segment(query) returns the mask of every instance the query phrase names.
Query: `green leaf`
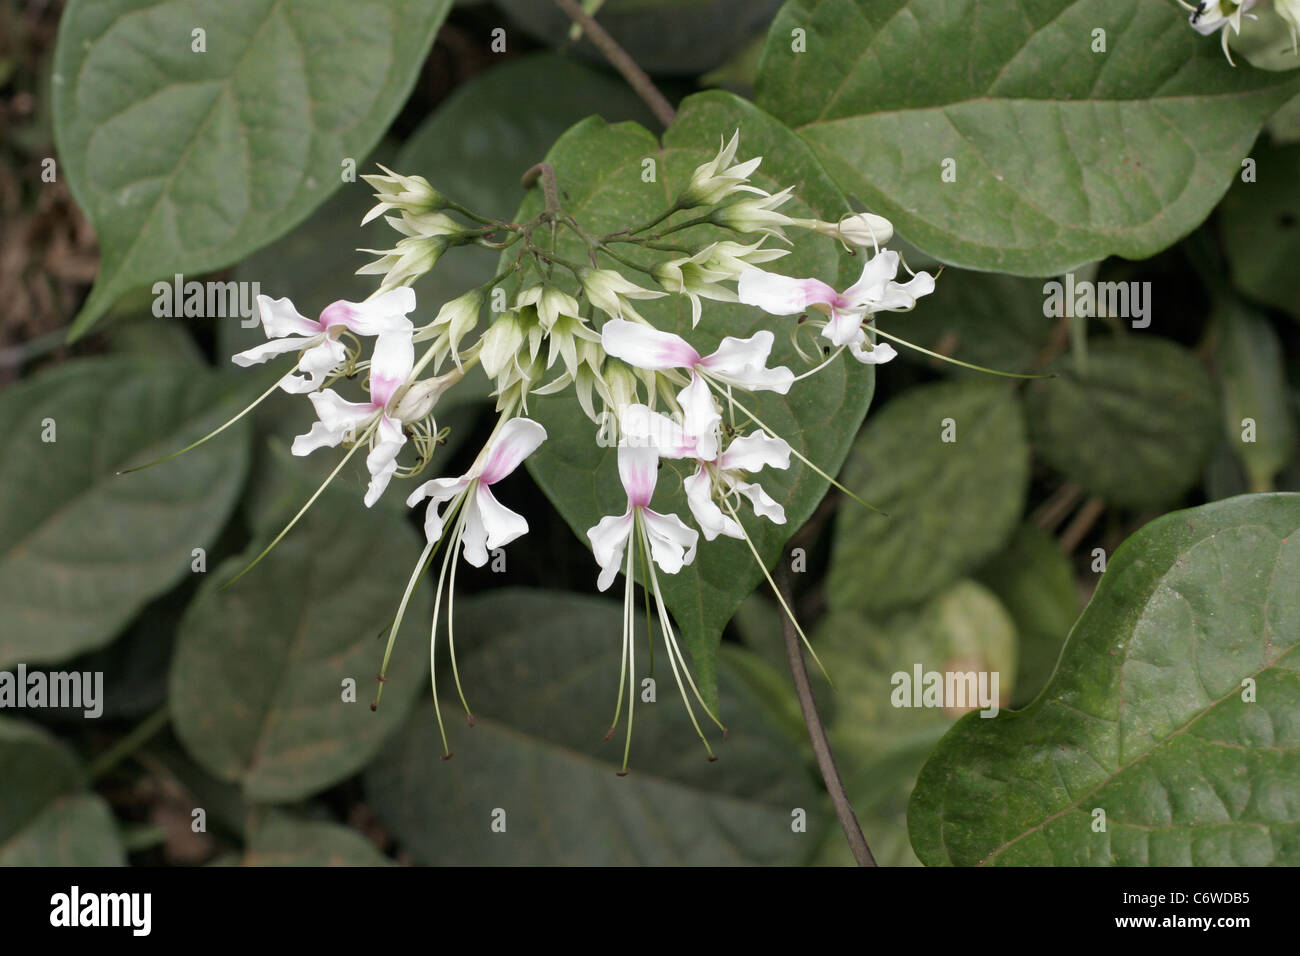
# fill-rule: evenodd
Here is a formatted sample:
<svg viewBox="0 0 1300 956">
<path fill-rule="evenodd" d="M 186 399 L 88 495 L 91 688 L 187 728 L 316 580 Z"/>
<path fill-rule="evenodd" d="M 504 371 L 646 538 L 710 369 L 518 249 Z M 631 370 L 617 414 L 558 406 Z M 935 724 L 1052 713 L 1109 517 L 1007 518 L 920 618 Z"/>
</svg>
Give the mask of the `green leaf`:
<svg viewBox="0 0 1300 956">
<path fill-rule="evenodd" d="M 230 264 L 297 224 L 341 182 L 342 163 L 366 155 L 403 103 L 451 0 L 286 0 L 164 0 L 143 6 L 138 0 L 71 0 L 61 16 L 54 64 L 55 124 L 60 157 L 73 194 L 98 232 L 102 259 L 96 285 L 73 326 L 72 337 L 81 336 L 123 291 L 175 273 L 204 272 Z M 203 30 L 206 52 L 195 52 L 197 29 Z"/>
<path fill-rule="evenodd" d="M 878 622 L 856 611 L 834 611 L 820 624 L 814 637 L 816 648 L 836 682 L 835 717 L 829 728 L 833 747 L 852 800 L 878 862 L 884 865 L 918 864 L 906 838 L 906 804 L 916 776 L 930 750 L 963 710 L 896 706 L 898 698 L 903 677 L 913 682 L 918 665 L 922 672 L 998 673 L 998 705 L 1006 707 L 1017 684 L 1016 627 L 995 596 L 981 585 L 965 579 L 940 592 L 919 608 L 901 611 Z M 837 834 L 831 834 L 820 860 L 827 863 L 848 863 L 847 849 Z"/>
<path fill-rule="evenodd" d="M 727 865 L 745 863 L 799 863 L 812 854 L 819 797 L 787 737 L 763 715 L 761 707 L 723 668 L 722 696 L 731 735 L 723 744 L 712 734 L 717 761 L 709 762 L 686 716 L 658 637 L 655 655 L 656 702 L 636 704 L 629 776 L 619 778 L 624 723 L 613 740 L 604 741 L 617 695 L 622 611 L 617 601 L 510 588 L 458 603 L 456 625 L 461 678 L 477 719 L 472 730 L 453 717 L 447 722 L 454 758 L 444 762 L 432 705 L 419 708 L 408 727 L 366 772 L 367 801 L 406 851 L 425 864 Z M 650 675 L 644 632 L 637 630 L 637 680 Z M 807 809 L 810 833 L 792 833 L 792 810 Z M 505 833 L 493 832 L 494 811 L 504 811 Z M 443 698 L 445 720 L 456 699 L 450 690 Z"/>
<path fill-rule="evenodd" d="M 1055 539 L 1034 524 L 1024 524 L 1016 532 L 1004 550 L 979 569 L 975 577 L 992 590 L 1003 603 L 1015 622 L 1018 642 L 1018 667 L 1012 706 L 1020 707 L 1032 700 L 1043 688 L 1054 670 L 1066 637 L 1078 616 L 1080 602 L 1072 568 Z"/>
<path fill-rule="evenodd" d="M 210 575 L 181 622 L 170 681 L 175 732 L 190 754 L 217 779 L 239 783 L 250 802 L 284 802 L 307 796 L 351 775 L 364 765 L 406 716 L 425 677 L 423 648 L 432 611 L 425 587 L 413 593 L 378 712 L 369 709 L 388 628 L 421 550 L 417 534 L 403 517 L 386 510 L 366 511 L 357 492 L 329 488 L 290 534 L 261 563 L 226 591 L 219 588 L 260 553 L 267 541 L 259 540 Z M 355 701 L 344 701 L 344 680 L 355 680 Z"/>
<path fill-rule="evenodd" d="M 1090 493 L 1116 506 L 1135 508 L 1159 507 L 1175 501 L 1195 483 L 1215 439 L 1216 404 L 1213 385 L 1204 369 L 1188 350 L 1167 340 L 1131 335 L 1119 339 L 1089 343 L 1085 367 L 1081 373 L 1073 357 L 1064 357 L 1056 363 L 1057 378 L 1031 382 L 1028 394 L 1029 421 L 1034 444 L 1042 458 Z"/>
<path fill-rule="evenodd" d="M 912 845 L 926 864 L 1079 865 L 1255 865 L 1300 863 L 1295 782 L 1300 772 L 1300 657 L 1300 495 L 1249 495 L 1163 516 L 1142 529 L 1116 551 L 1093 600 L 1069 636 L 1059 667 L 1043 694 L 1026 709 L 988 720 L 967 716 L 946 735 L 922 771 L 908 810 Z M 1098 808 L 1105 811 L 1105 831 L 1093 830 Z"/>
<path fill-rule="evenodd" d="M 888 516 L 873 513 L 849 500 L 842 503 L 837 516 L 830 569 L 827 580 L 828 599 L 835 608 L 884 611 L 923 599 L 979 565 L 1002 547 L 1020 520 L 1029 474 L 1029 454 L 1023 413 L 1015 393 L 1004 384 L 985 381 L 961 381 L 926 385 L 910 389 L 871 418 L 853 447 L 841 478 L 845 485 Z"/>
<path fill-rule="evenodd" d="M 1216 41 L 1198 36 L 1175 7 L 1158 0 L 1052 0 L 981 6 L 978 17 L 964 0 L 790 0 L 773 24 L 759 75 L 758 104 L 798 129 L 845 191 L 894 222 L 900 233 L 920 248 L 954 265 L 1023 275 L 1049 275 L 1114 254 L 1145 259 L 1189 232 L 1206 217 L 1227 188 L 1268 115 L 1300 88 L 1297 78 L 1227 65 Z M 1096 29 L 1105 30 L 1106 53 L 1091 52 Z M 946 160 L 955 161 L 955 182 L 941 179 Z M 805 53 L 794 47 L 794 29 L 805 31 Z"/>
<path fill-rule="evenodd" d="M 1044 315 L 1045 298 L 1041 281 L 947 269 L 931 294 L 923 300 L 924 307 L 905 314 L 880 313 L 873 321 L 887 332 L 951 358 L 998 371 L 1029 373 L 1050 341 L 1058 321 Z M 929 364 L 936 371 L 960 377 L 981 377 L 987 380 L 987 374 L 909 352 L 908 359 Z M 920 268 L 908 258 L 912 268 Z"/>
<path fill-rule="evenodd" d="M 1255 162 L 1255 182 L 1236 182 L 1222 203 L 1221 234 L 1233 281 L 1243 292 L 1262 303 L 1288 312 L 1293 318 L 1300 319 L 1300 298 L 1297 294 L 1294 267 L 1300 252 L 1300 144 L 1281 147 L 1259 142 L 1249 155 Z"/>
<path fill-rule="evenodd" d="M 85 775 L 76 758 L 64 745 L 35 726 L 0 717 L 0 778 L 6 782 L 0 790 L 0 866 L 122 866 L 126 861 L 114 819 L 105 801 L 85 789 Z"/>
<path fill-rule="evenodd" d="M 1229 442 L 1244 465 L 1252 491 L 1271 491 L 1276 474 L 1289 462 L 1297 446 L 1296 421 L 1289 397 L 1280 341 L 1269 320 L 1252 308 L 1236 300 L 1223 300 L 1215 307 L 1221 339 L 1215 360 L 1223 392 L 1223 420 Z"/>
<path fill-rule="evenodd" d="M 241 861 L 246 866 L 298 867 L 351 866 L 371 867 L 393 865 L 391 861 L 357 830 L 330 822 L 299 820 L 287 814 L 272 811 L 260 824 L 252 836 Z"/>
<path fill-rule="evenodd" d="M 849 208 L 807 149 L 781 124 L 729 93 L 706 92 L 687 99 L 661 147 L 647 131 L 631 124 L 609 126 L 592 119 L 567 132 L 548 155 L 566 195 L 565 206 L 590 232 L 610 232 L 653 219 L 669 206 L 671 192 L 684 186 L 694 168 L 717 154 L 720 136 L 741 129 L 740 157 L 763 155 L 763 163 L 752 181 L 773 193 L 791 183 L 800 187 L 782 212 L 836 220 Z M 602 516 L 623 512 L 627 500 L 617 477 L 616 450 L 598 446 L 596 427 L 584 416 L 571 393 L 529 402 L 532 413 L 548 428 L 549 440 L 528 460 L 529 471 L 586 546 L 586 533 Z M 767 425 L 826 472 L 834 475 L 866 410 L 874 383 L 873 371 L 845 357 L 782 396 L 767 392 L 742 399 Z M 718 639 L 733 611 L 764 577 L 743 541 L 722 538 L 701 543 L 696 562 L 676 575 L 660 575 L 663 592 L 691 651 L 701 688 L 711 697 Z M 804 369 L 784 326 L 746 306 L 710 302 L 698 329 L 692 330 L 689 304 L 680 297 L 670 296 L 637 304 L 638 311 L 659 328 L 681 333 L 705 355 L 726 335 L 747 336 L 762 327 L 777 330 L 770 364 Z M 761 485 L 786 508 L 786 525 L 746 519 L 746 526 L 768 567 L 785 541 L 809 517 L 828 484 L 794 459 L 788 472 L 763 471 Z M 783 271 L 845 285 L 857 277 L 861 265 L 840 254 L 836 242 L 817 236 L 805 238 L 780 264 Z M 665 463 L 653 508 L 686 515 L 679 463 Z M 559 255 L 578 262 L 586 253 L 564 232 Z M 534 192 L 518 214 L 522 222 L 538 211 L 540 201 Z M 645 158 L 656 160 L 656 182 L 641 180 Z M 626 275 L 642 285 L 652 280 L 630 269 Z M 671 254 L 644 257 L 646 265 Z M 708 237 L 696 227 L 701 244 Z"/>
<path fill-rule="evenodd" d="M 0 662 L 58 662 L 109 642 L 149 600 L 163 593 L 191 571 L 192 550 L 209 546 L 230 513 L 244 480 L 248 462 L 248 433 L 241 422 L 207 444 L 163 465 L 124 476 L 115 472 L 168 455 L 207 434 L 239 409 L 238 397 L 230 394 L 229 383 L 185 365 L 115 358 L 72 361 L 0 394 L 0 572 Z"/>
</svg>

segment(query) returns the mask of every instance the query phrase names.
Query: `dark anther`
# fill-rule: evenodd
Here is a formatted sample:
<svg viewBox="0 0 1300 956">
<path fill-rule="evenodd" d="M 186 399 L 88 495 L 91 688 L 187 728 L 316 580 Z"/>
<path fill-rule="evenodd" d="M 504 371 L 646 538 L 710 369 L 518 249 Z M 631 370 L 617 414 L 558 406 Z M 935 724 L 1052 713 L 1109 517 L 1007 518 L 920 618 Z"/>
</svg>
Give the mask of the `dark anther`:
<svg viewBox="0 0 1300 956">
<path fill-rule="evenodd" d="M 381 683 L 386 683 L 387 681 L 386 677 L 382 674 L 377 674 L 376 679 Z"/>
<path fill-rule="evenodd" d="M 370 705 L 371 712 L 376 712 L 378 707 L 378 701 L 373 699 Z"/>
<path fill-rule="evenodd" d="M 444 761 L 449 760 L 454 756 L 454 753 L 449 753 L 439 758 Z"/>
<path fill-rule="evenodd" d="M 473 727 L 475 726 L 475 719 L 472 714 L 467 714 L 467 722 L 468 726 Z"/>
<path fill-rule="evenodd" d="M 615 732 L 615 728 L 611 728 L 604 736 L 603 739 L 608 742 L 613 736 Z"/>
<path fill-rule="evenodd" d="M 621 771 L 617 771 L 615 775 L 622 777 L 626 777 L 631 772 L 627 770 L 623 770 Z"/>
</svg>

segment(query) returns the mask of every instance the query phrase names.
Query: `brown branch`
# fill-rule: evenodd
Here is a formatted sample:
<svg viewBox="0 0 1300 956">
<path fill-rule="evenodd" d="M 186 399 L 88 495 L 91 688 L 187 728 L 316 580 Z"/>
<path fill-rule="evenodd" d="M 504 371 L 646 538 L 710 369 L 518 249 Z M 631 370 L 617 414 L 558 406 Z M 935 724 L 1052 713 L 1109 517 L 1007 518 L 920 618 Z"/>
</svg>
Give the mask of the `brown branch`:
<svg viewBox="0 0 1300 956">
<path fill-rule="evenodd" d="M 631 57 L 595 19 L 585 12 L 576 0 L 555 0 L 556 4 L 576 23 L 599 49 L 614 68 L 618 70 L 654 114 L 664 127 L 670 126 L 675 118 L 675 110 L 646 74 Z"/>
<path fill-rule="evenodd" d="M 782 611 L 782 624 L 787 656 L 798 699 L 818 766 L 838 819 L 855 860 L 859 866 L 877 866 L 876 862 L 864 836 L 836 765 L 828 737 L 817 707 L 815 696 L 809 679 L 800 638 L 790 616 Z M 793 609 L 793 597 L 787 567 L 784 558 L 776 569 L 775 580 L 786 606 Z"/>
</svg>

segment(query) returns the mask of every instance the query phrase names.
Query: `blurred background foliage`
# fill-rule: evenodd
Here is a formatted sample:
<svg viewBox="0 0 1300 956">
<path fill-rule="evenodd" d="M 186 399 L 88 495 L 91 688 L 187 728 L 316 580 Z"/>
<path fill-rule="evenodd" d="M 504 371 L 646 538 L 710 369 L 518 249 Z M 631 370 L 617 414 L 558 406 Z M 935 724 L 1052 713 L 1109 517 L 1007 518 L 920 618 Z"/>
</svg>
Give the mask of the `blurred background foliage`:
<svg viewBox="0 0 1300 956">
<path fill-rule="evenodd" d="M 371 514 L 358 507 L 363 477 L 347 471 L 295 532 L 234 590 L 217 587 L 267 540 L 325 473 L 327 459 L 289 459 L 287 443 L 309 425 L 308 403 L 268 403 L 245 428 L 124 484 L 112 471 L 187 444 L 268 385 L 270 378 L 234 370 L 227 356 L 262 339 L 233 320 L 155 319 L 147 292 L 125 297 L 88 336 L 69 346 L 64 337 L 97 272 L 97 239 L 62 182 L 41 183 L 41 160 L 54 154 L 49 81 L 60 0 L 0 6 L 0 462 L 6 515 L 0 549 L 0 670 L 19 664 L 105 673 L 105 713 L 97 722 L 52 710 L 0 715 L 0 864 L 849 863 L 849 856 L 822 792 L 788 676 L 776 604 L 760 590 L 726 629 L 719 664 L 721 704 L 732 735 L 708 764 L 670 694 L 638 712 L 633 775 L 616 778 L 616 744 L 602 742 L 618 667 L 617 604 L 595 594 L 591 556 L 521 470 L 503 492 L 533 531 L 510 547 L 508 574 L 461 569 L 458 634 L 477 727 L 450 724 L 455 760 L 440 762 L 420 629 L 405 631 L 380 713 L 367 709 L 390 609 L 421 546 L 416 520 L 391 493 Z M 881 370 L 872 407 L 839 478 L 892 517 L 885 521 L 832 493 L 800 535 L 808 567 L 794 576 L 798 610 L 836 685 L 816 687 L 862 825 L 881 863 L 914 863 L 905 810 L 920 768 L 959 713 L 890 707 L 890 674 L 953 667 L 1000 671 L 1003 707 L 1027 705 L 1047 685 L 1068 634 L 1120 543 L 1163 513 L 1251 492 L 1300 490 L 1300 279 L 1300 106 L 1292 101 L 1255 146 L 1258 183 L 1236 182 L 1206 223 L 1152 259 L 1100 261 L 1096 280 L 1152 282 L 1155 323 L 1139 332 L 1117 317 L 1094 318 L 1073 344 L 1069 318 L 1044 318 L 1044 280 L 949 268 L 916 312 L 882 318 L 881 326 L 942 354 L 994 368 L 1055 372 L 1054 379 L 1011 383 L 910 354 Z M 511 217 L 525 195 L 518 179 L 571 124 L 593 113 L 656 128 L 643 105 L 548 3 L 499 0 L 454 5 L 393 124 L 366 161 L 420 174 L 474 210 Z M 714 86 L 752 94 L 762 38 L 780 3 L 609 0 L 599 18 L 673 98 Z M 383 226 L 356 227 L 372 200 L 360 181 L 341 188 L 299 226 L 211 279 L 252 281 L 308 311 L 371 291 L 353 272 Z M 439 420 L 454 427 L 432 470 L 458 475 L 491 423 L 487 395 L 455 391 Z M 441 301 L 491 277 L 492 256 L 456 249 L 420 287 L 421 301 Z M 55 459 L 36 460 L 32 445 L 46 416 L 59 423 Z M 356 678 L 357 704 L 339 703 L 339 674 Z M 509 806 L 507 836 L 490 831 L 492 810 Z M 940 421 L 961 421 L 957 442 L 937 441 Z M 206 549 L 206 574 L 190 573 L 192 547 Z M 495 27 L 509 36 L 505 53 L 488 48 Z M 1256 420 L 1257 441 L 1240 440 L 1246 417 Z M 792 812 L 802 809 L 808 832 L 791 832 Z M 204 808 L 206 830 L 194 832 L 194 808 Z M 25 535 L 40 525 L 36 557 Z"/>
</svg>

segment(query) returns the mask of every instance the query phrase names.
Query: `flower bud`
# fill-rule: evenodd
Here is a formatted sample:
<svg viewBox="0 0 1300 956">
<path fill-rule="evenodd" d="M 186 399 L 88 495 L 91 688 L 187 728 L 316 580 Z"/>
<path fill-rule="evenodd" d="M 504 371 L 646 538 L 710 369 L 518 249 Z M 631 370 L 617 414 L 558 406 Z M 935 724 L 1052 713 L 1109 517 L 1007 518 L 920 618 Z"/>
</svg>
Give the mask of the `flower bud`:
<svg viewBox="0 0 1300 956">
<path fill-rule="evenodd" d="M 366 175 L 361 178 L 376 189 L 375 196 L 380 202 L 366 214 L 361 224 L 366 224 L 389 210 L 395 210 L 416 215 L 438 211 L 447 207 L 449 201 L 430 185 L 423 176 L 404 176 L 379 165 L 386 175 Z"/>
<path fill-rule="evenodd" d="M 485 373 L 489 378 L 495 379 L 515 356 L 524 338 L 524 330 L 515 312 L 506 312 L 497 317 L 479 341 L 479 358 Z"/>
<path fill-rule="evenodd" d="M 415 382 L 408 387 L 395 406 L 392 413 L 397 420 L 404 422 L 419 421 L 430 413 L 443 393 L 462 379 L 464 374 L 461 369 L 453 369 L 443 375 Z"/>
<path fill-rule="evenodd" d="M 893 227 L 891 222 L 883 217 L 869 213 L 849 214 L 834 224 L 815 219 L 795 220 L 794 224 L 836 239 L 847 246 L 877 249 L 887 243 L 893 236 Z"/>
</svg>

